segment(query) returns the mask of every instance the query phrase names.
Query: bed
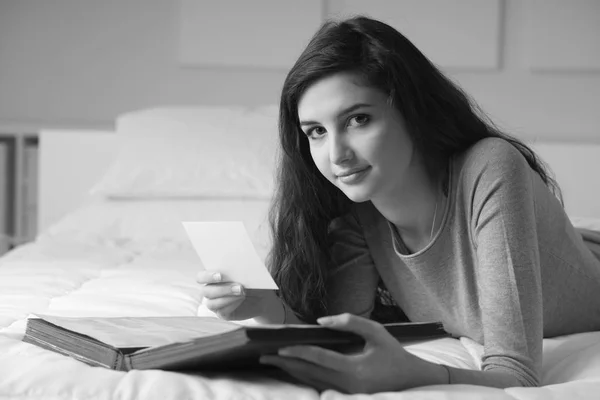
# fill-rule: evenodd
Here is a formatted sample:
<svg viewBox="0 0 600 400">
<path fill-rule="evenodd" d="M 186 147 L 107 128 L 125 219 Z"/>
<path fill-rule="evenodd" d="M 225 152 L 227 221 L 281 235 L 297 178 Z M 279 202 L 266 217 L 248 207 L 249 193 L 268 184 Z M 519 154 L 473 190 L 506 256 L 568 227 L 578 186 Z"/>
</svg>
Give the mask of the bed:
<svg viewBox="0 0 600 400">
<path fill-rule="evenodd" d="M 186 220 L 243 220 L 260 257 L 265 258 L 270 244 L 266 216 L 271 189 L 277 110 L 275 106 L 253 107 L 163 107 L 124 114 L 118 118 L 113 132 L 44 131 L 41 135 L 40 233 L 35 242 L 20 246 L 0 258 L 0 399 L 38 400 L 111 399 L 127 400 L 212 399 L 482 399 L 600 399 L 600 331 L 544 340 L 542 387 L 536 388 L 510 388 L 505 390 L 463 385 L 446 385 L 418 388 L 404 392 L 357 396 L 348 396 L 335 391 L 318 392 L 289 380 L 253 372 L 223 374 L 146 371 L 118 372 L 90 366 L 21 341 L 27 317 L 39 313 L 69 316 L 125 316 L 212 315 L 203 305 L 195 279 L 200 263 L 179 222 Z M 567 211 L 576 225 L 600 229 L 600 184 L 592 185 L 585 179 L 600 168 L 600 144 L 533 141 L 533 145 L 551 166 L 563 187 Z M 444 338 L 407 346 L 408 350 L 428 360 L 462 368 L 478 369 L 482 347 L 466 338 Z M 69 145 L 70 155 L 66 157 L 64 147 Z"/>
</svg>

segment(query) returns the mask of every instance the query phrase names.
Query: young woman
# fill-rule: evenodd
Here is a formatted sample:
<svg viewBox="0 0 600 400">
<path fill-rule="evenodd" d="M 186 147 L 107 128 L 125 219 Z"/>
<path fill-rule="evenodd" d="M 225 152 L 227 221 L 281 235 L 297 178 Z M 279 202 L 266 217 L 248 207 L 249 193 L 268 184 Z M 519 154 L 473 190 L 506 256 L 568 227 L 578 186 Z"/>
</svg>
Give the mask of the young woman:
<svg viewBox="0 0 600 400">
<path fill-rule="evenodd" d="M 346 392 L 373 392 L 399 390 L 422 385 L 456 383 L 497 387 L 536 386 L 540 381 L 543 337 L 600 329 L 600 233 L 574 229 L 563 209 L 558 188 L 534 152 L 518 140 L 500 132 L 479 113 L 468 97 L 403 36 L 385 23 L 362 17 L 323 24 L 288 74 L 282 92 L 280 107 L 281 163 L 278 178 L 278 189 L 270 212 L 274 241 L 268 264 L 280 288 L 279 293 L 246 291 L 238 284 L 202 273 L 198 278 L 208 307 L 223 318 L 280 323 L 315 322 L 362 335 L 367 343 L 362 353 L 347 355 L 307 346 L 284 349 L 276 356 L 263 357 L 262 361 L 282 368 L 300 380 L 320 389 L 332 388 Z M 471 338 L 484 346 L 481 372 L 432 364 L 408 353 L 379 324 L 407 318 L 412 321 L 442 321 L 449 334 Z"/>
</svg>

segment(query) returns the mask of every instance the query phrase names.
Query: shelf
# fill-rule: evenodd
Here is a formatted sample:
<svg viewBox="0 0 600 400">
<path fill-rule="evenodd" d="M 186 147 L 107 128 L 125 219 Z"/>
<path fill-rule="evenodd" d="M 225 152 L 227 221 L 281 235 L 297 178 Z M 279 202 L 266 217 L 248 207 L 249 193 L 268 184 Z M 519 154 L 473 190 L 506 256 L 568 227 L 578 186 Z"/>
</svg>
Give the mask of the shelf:
<svg viewBox="0 0 600 400">
<path fill-rule="evenodd" d="M 37 232 L 37 214 L 38 136 L 36 132 L 16 131 L 8 131 L 0 127 L 0 253 L 3 253 L 17 246 L 35 239 Z"/>
</svg>

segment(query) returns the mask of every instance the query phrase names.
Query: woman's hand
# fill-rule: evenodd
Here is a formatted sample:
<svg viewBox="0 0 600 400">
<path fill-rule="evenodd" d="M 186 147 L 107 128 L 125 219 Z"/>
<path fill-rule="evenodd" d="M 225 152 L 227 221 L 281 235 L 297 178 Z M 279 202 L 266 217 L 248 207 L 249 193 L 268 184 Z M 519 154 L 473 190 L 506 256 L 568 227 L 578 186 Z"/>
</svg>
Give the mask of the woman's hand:
<svg viewBox="0 0 600 400">
<path fill-rule="evenodd" d="M 366 345 L 359 353 L 345 354 L 315 346 L 295 346 L 281 349 L 277 355 L 261 357 L 261 363 L 277 366 L 302 382 L 321 390 L 332 389 L 347 393 L 368 393 L 403 390 L 411 387 L 444 382 L 446 372 L 441 366 L 427 362 L 407 352 L 403 347 L 382 325 L 370 320 L 349 314 L 338 315 L 318 319 L 319 324 L 334 329 L 356 333 L 365 339 Z"/>
<path fill-rule="evenodd" d="M 272 290 L 245 289 L 241 284 L 233 282 L 224 281 L 222 275 L 218 273 L 206 271 L 201 271 L 197 276 L 197 282 L 201 284 L 201 293 L 204 298 L 204 303 L 208 309 L 215 313 L 219 318 L 227 320 L 244 320 L 260 316 L 267 312 L 268 304 L 279 300 Z M 279 305 L 278 311 L 283 306 Z"/>
</svg>

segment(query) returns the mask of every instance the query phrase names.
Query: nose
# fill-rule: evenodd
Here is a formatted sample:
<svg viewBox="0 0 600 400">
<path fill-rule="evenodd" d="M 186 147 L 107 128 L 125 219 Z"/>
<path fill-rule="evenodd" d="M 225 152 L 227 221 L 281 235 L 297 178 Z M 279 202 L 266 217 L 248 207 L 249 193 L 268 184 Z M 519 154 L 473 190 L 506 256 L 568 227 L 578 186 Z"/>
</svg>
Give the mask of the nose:
<svg viewBox="0 0 600 400">
<path fill-rule="evenodd" d="M 342 164 L 346 161 L 350 160 L 353 156 L 353 152 L 345 136 L 335 133 L 329 136 L 330 141 L 329 144 L 329 152 L 330 162 L 337 165 Z"/>
</svg>

